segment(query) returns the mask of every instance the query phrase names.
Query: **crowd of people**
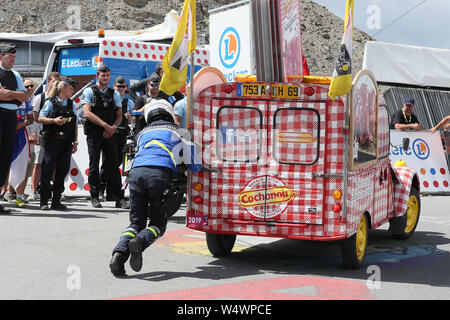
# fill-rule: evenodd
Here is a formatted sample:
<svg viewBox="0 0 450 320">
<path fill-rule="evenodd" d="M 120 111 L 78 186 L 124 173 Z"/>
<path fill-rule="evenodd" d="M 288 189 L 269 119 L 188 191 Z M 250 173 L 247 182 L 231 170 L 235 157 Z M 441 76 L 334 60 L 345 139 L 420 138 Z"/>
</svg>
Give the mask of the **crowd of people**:
<svg viewBox="0 0 450 320">
<path fill-rule="evenodd" d="M 17 51 L 13 44 L 0 43 L 0 148 L 1 152 L 0 167 L 0 201 L 14 201 L 17 207 L 24 208 L 30 201 L 39 201 L 41 210 L 67 210 L 67 206 L 61 203 L 64 190 L 64 181 L 69 171 L 72 154 L 77 152 L 79 134 L 77 125 L 79 114 L 71 98 L 77 85 L 75 80 L 55 72 L 50 73 L 46 80 L 46 91 L 34 96 L 37 84 L 31 79 L 23 79 L 21 75 L 13 69 Z M 83 127 L 89 154 L 89 169 L 88 180 L 90 191 L 91 203 L 94 208 L 102 208 L 102 201 L 115 201 L 115 208 L 129 209 L 130 205 L 124 196 L 120 171 L 126 138 L 130 131 L 131 111 L 144 111 L 144 106 L 153 99 L 159 98 L 168 99 L 167 95 L 158 90 L 162 75 L 162 65 L 158 64 L 153 74 L 130 88 L 123 76 L 115 79 L 113 88 L 109 87 L 111 72 L 105 64 L 98 68 L 96 76 L 97 83 L 84 90 L 81 105 L 85 119 Z M 179 124 L 185 113 L 185 107 L 178 107 L 176 123 Z M 184 96 L 178 91 L 172 105 L 179 100 L 185 101 Z M 29 195 L 25 195 L 25 189 L 31 177 L 31 189 Z M 0 214 L 9 212 L 0 203 Z M 144 96 L 138 96 L 135 91 L 144 91 Z M 142 116 L 141 127 L 145 126 L 145 120 Z M 100 165 L 100 154 L 103 158 Z"/>
</svg>

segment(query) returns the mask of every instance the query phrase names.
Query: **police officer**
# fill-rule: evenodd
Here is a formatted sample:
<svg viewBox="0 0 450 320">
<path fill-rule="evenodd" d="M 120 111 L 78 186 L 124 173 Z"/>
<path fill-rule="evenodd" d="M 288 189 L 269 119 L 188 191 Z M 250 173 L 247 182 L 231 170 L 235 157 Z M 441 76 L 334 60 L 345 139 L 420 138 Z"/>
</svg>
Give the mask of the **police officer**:
<svg viewBox="0 0 450 320">
<path fill-rule="evenodd" d="M 43 139 L 45 142 L 45 148 L 41 171 L 41 177 L 40 206 L 41 210 L 47 210 L 51 209 L 67 211 L 67 207 L 60 202 L 61 196 L 64 190 L 64 180 L 69 171 L 70 167 L 71 154 L 77 152 L 77 145 L 78 129 L 76 119 L 76 108 L 70 98 L 74 93 L 74 90 L 77 85 L 75 81 L 69 78 L 62 78 L 61 81 L 55 83 L 52 89 L 49 93 L 49 98 L 45 103 L 39 114 L 38 122 L 43 124 Z M 50 186 L 50 182 L 55 171 L 53 187 Z M 51 208 L 48 207 L 48 200 L 52 198 Z"/>
<path fill-rule="evenodd" d="M 9 172 L 13 149 L 16 139 L 17 114 L 18 107 L 29 98 L 25 90 L 22 78 L 17 71 L 12 70 L 15 62 L 16 54 L 16 48 L 13 44 L 1 42 L 0 45 L 0 187 L 4 185 Z M 0 214 L 9 212 L 0 205 Z"/>
<path fill-rule="evenodd" d="M 86 135 L 89 157 L 89 168 L 88 181 L 90 189 L 91 201 L 92 206 L 96 208 L 101 208 L 102 206 L 99 200 L 99 192 L 100 180 L 99 169 L 100 153 L 103 152 L 105 164 L 105 170 L 110 173 L 105 177 L 108 187 L 109 193 L 116 199 L 116 208 L 127 207 L 127 202 L 121 196 L 121 187 L 122 183 L 119 168 L 119 164 L 116 135 L 117 128 L 122 121 L 122 104 L 120 96 L 114 89 L 108 87 L 110 79 L 110 70 L 106 65 L 102 64 L 97 68 L 97 83 L 84 91 L 84 97 L 81 103 L 86 121 L 84 125 L 84 131 Z"/>
<path fill-rule="evenodd" d="M 148 124 L 136 137 L 137 152 L 130 173 L 129 187 L 131 208 L 130 213 L 130 226 L 124 230 L 118 243 L 113 250 L 113 255 L 109 265 L 113 276 L 125 276 L 125 263 L 131 255 L 130 262 L 131 268 L 135 271 L 140 271 L 142 264 L 142 252 L 165 233 L 167 217 L 162 208 L 162 196 L 176 170 L 176 166 L 183 161 L 193 171 L 198 171 L 202 168 L 200 162 L 197 158 L 194 145 L 181 136 L 178 127 L 174 124 L 175 118 L 171 104 L 163 99 L 152 99 L 145 107 L 144 114 Z M 146 229 L 148 205 L 150 208 L 150 220 Z"/>
<path fill-rule="evenodd" d="M 122 121 L 117 129 L 116 138 L 118 149 L 117 147 L 119 162 L 119 167 L 123 160 L 123 150 L 126 143 L 127 136 L 130 132 L 129 122 L 131 122 L 131 117 L 130 113 L 132 112 L 134 104 L 132 100 L 126 97 L 128 86 L 125 79 L 120 75 L 114 82 L 114 88 L 119 94 L 121 99 L 122 111 Z M 99 196 L 101 197 L 107 185 L 105 177 L 107 177 L 109 173 L 104 169 L 107 165 L 105 162 L 105 157 L 103 157 L 102 166 L 100 172 L 100 191 Z M 126 202 L 121 208 L 129 209 L 129 206 Z M 121 198 L 125 197 L 124 196 L 124 192 L 122 189 L 120 193 Z M 109 195 L 107 195 L 106 200 L 109 200 Z"/>
</svg>

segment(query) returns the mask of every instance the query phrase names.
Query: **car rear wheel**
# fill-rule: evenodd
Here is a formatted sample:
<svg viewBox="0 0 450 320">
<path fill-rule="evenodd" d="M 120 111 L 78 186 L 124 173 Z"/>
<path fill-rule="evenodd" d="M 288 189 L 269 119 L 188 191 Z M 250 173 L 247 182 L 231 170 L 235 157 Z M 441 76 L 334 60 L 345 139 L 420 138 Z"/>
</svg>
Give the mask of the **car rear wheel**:
<svg viewBox="0 0 450 320">
<path fill-rule="evenodd" d="M 345 267 L 355 269 L 360 268 L 365 257 L 368 239 L 368 235 L 369 225 L 368 220 L 366 214 L 363 214 L 359 223 L 356 233 L 350 237 L 341 241 L 341 254 L 343 263 Z"/>
<path fill-rule="evenodd" d="M 211 253 L 214 257 L 219 257 L 226 256 L 230 254 L 233 248 L 236 239 L 236 235 L 222 234 L 206 233 L 206 240 L 208 248 Z"/>
</svg>

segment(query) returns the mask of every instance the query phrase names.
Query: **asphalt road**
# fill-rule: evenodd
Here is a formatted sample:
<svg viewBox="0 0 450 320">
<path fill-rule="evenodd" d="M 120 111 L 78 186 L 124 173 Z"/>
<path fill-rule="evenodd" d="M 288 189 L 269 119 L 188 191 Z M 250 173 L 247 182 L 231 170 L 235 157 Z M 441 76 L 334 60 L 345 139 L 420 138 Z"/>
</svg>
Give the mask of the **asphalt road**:
<svg viewBox="0 0 450 320">
<path fill-rule="evenodd" d="M 116 278 L 110 274 L 108 265 L 113 247 L 128 224 L 128 213 L 125 209 L 114 209 L 114 202 L 104 202 L 101 209 L 92 208 L 89 201 L 82 199 L 71 199 L 65 204 L 70 208 L 68 212 L 40 211 L 38 202 L 30 203 L 26 209 L 17 209 L 13 203 L 1 203 L 14 211 L 9 215 L 0 215 L 0 240 L 1 246 L 0 271 L 0 299 L 90 300 L 121 299 L 219 300 L 224 299 L 252 300 L 273 299 L 277 300 L 326 299 L 376 299 L 380 300 L 403 299 L 409 300 L 424 299 L 450 299 L 450 196 L 422 196 L 422 210 L 419 224 L 414 236 L 407 240 L 394 240 L 387 231 L 387 225 L 370 232 L 365 266 L 358 270 L 343 269 L 340 258 L 339 242 L 314 242 L 284 239 L 238 236 L 233 252 L 229 257 L 219 259 L 212 257 L 207 248 L 203 233 L 185 228 L 184 206 L 169 220 L 167 233 L 144 253 L 144 266 L 139 273 L 133 272 L 127 263 L 127 278 Z"/>
</svg>

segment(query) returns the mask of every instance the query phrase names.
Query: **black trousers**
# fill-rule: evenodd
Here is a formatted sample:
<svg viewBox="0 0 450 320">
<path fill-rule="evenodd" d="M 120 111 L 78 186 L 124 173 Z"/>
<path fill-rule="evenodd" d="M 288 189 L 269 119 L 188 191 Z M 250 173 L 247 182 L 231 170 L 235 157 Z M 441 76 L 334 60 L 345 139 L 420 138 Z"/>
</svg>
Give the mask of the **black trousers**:
<svg viewBox="0 0 450 320">
<path fill-rule="evenodd" d="M 124 230 L 117 245 L 112 251 L 125 253 L 128 257 L 129 252 L 128 247 L 128 242 L 136 236 L 144 240 L 144 250 L 148 247 L 158 238 L 164 234 L 168 220 L 167 215 L 162 206 L 162 194 L 167 188 L 172 176 L 171 169 L 159 167 L 140 167 L 131 169 L 130 174 L 129 188 L 130 194 L 130 224 L 128 228 Z M 150 216 L 147 229 L 147 211 L 150 205 Z"/>
<path fill-rule="evenodd" d="M 17 118 L 16 111 L 11 111 L 0 107 L 0 186 L 2 186 L 6 181 L 7 176 L 9 172 L 13 150 L 16 139 L 16 134 Z"/>
<path fill-rule="evenodd" d="M 102 163 L 100 171 L 100 179 L 99 192 L 103 193 L 106 189 L 108 196 L 111 192 L 110 188 L 107 184 L 107 177 L 111 174 L 107 171 L 108 165 L 105 160 L 105 156 L 103 153 L 102 158 Z M 117 154 L 118 160 L 119 172 L 120 174 L 120 168 L 123 161 L 123 149 L 126 143 L 127 133 L 121 133 L 120 131 L 115 134 L 117 145 Z M 119 194 L 120 198 L 124 198 L 124 190 L 120 190 Z"/>
<path fill-rule="evenodd" d="M 64 181 L 69 171 L 72 152 L 72 143 L 70 140 L 58 139 L 49 139 L 45 141 L 45 150 L 41 168 L 40 189 L 40 197 L 41 195 L 40 204 L 45 206 L 51 197 L 53 203 L 60 201 L 61 196 L 64 191 Z M 53 172 L 55 172 L 55 178 L 53 183 L 53 187 L 51 190 L 50 182 L 52 178 Z"/>
<path fill-rule="evenodd" d="M 109 138 L 103 138 L 101 133 L 89 133 L 86 138 L 89 156 L 89 169 L 88 180 L 91 198 L 98 198 L 100 187 L 100 173 L 99 169 L 100 155 L 102 152 L 104 159 L 104 169 L 108 174 L 105 175 L 104 180 L 108 186 L 108 190 L 111 195 L 116 196 L 119 200 L 121 197 L 121 178 L 119 168 L 116 134 Z"/>
</svg>

